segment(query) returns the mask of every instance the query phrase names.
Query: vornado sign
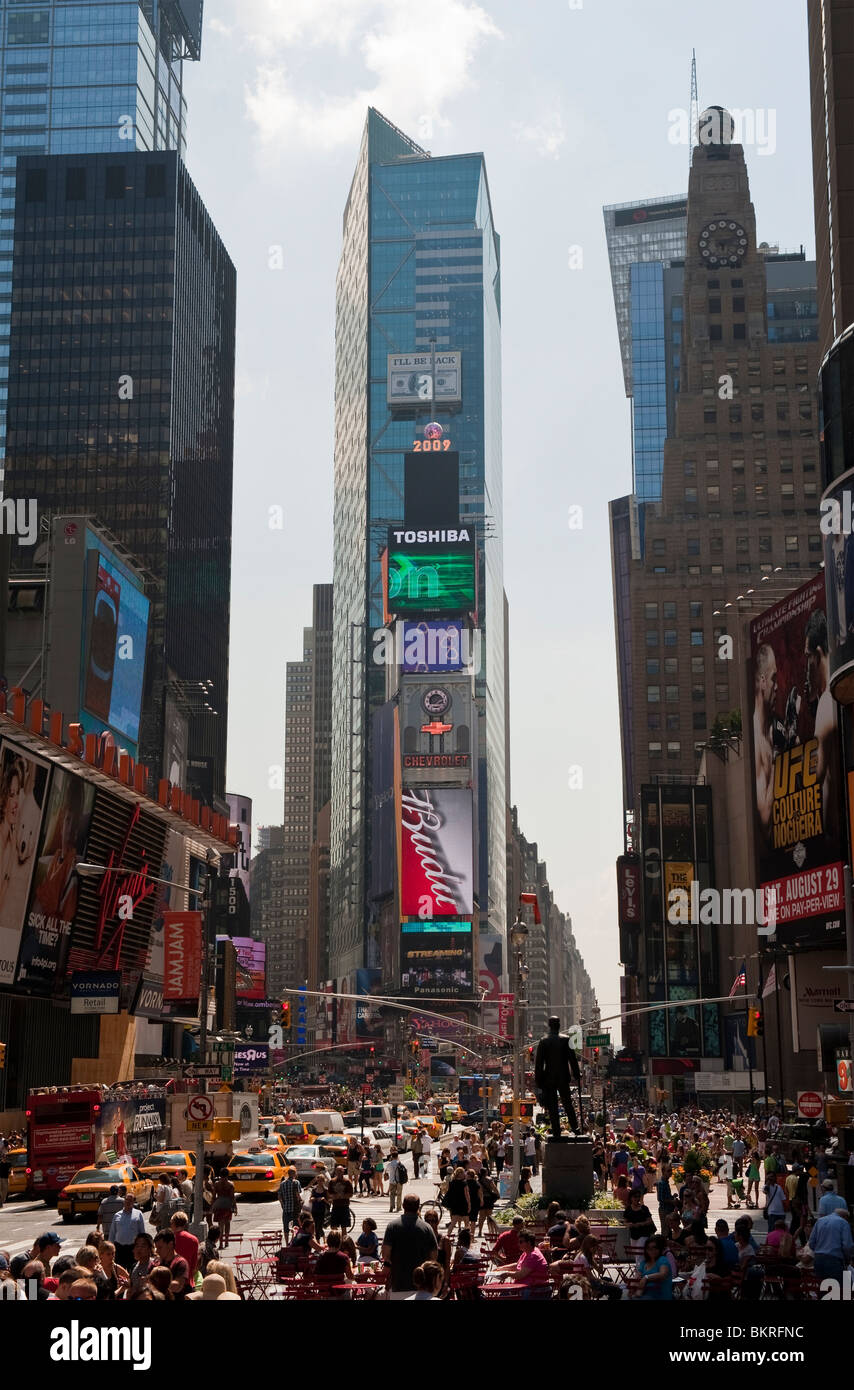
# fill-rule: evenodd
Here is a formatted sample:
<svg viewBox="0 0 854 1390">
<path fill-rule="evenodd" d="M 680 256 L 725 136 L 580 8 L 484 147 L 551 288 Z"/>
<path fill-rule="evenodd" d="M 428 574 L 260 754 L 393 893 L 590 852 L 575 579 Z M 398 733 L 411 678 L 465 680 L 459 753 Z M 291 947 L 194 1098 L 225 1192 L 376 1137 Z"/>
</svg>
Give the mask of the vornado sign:
<svg viewBox="0 0 854 1390">
<path fill-rule="evenodd" d="M 469 789 L 434 788 L 406 788 L 401 795 L 401 873 L 400 896 L 402 916 L 422 919 L 471 915 L 473 909 L 473 862 L 472 793 Z"/>
</svg>

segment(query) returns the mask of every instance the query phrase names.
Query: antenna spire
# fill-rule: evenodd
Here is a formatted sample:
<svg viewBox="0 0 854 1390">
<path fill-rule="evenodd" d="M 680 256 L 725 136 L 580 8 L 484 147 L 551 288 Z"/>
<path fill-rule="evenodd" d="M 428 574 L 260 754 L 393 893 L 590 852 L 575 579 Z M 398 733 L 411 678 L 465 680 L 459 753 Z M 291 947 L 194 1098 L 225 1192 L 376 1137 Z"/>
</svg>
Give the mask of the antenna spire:
<svg viewBox="0 0 854 1390">
<path fill-rule="evenodd" d="M 699 106 L 697 77 L 696 54 L 692 48 L 691 83 L 690 108 L 690 138 L 689 161 L 689 173 L 693 156 L 693 148 L 699 141 L 698 129 L 699 125 Z"/>
</svg>

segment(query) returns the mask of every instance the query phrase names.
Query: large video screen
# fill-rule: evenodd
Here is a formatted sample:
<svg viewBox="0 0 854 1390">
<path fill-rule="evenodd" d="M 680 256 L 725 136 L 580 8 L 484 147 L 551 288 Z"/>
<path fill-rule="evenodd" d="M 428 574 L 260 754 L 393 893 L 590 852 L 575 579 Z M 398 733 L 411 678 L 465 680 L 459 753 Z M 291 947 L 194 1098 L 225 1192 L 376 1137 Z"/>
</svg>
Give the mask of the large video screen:
<svg viewBox="0 0 854 1390">
<path fill-rule="evenodd" d="M 756 837 L 760 885 L 776 899 L 776 939 L 778 943 L 826 942 L 844 934 L 843 845 L 843 788 L 835 703 L 830 692 L 829 644 L 824 575 L 819 574 L 751 622 L 751 649 L 755 706 L 751 722 L 754 773 Z"/>
<path fill-rule="evenodd" d="M 400 965 L 402 993 L 419 997 L 439 997 L 454 998 L 471 995 L 473 991 L 472 944 L 472 921 L 450 920 L 403 922 L 401 927 Z"/>
<path fill-rule="evenodd" d="M 470 915 L 473 910 L 473 858 L 472 791 L 464 788 L 405 788 L 401 795 L 401 872 L 400 899 L 402 916 L 427 919 Z"/>
<path fill-rule="evenodd" d="M 93 728 L 84 717 L 83 722 L 89 732 L 108 728 L 134 744 L 138 743 L 150 610 L 150 602 L 130 575 L 101 550 L 90 550 L 87 559 L 87 595 L 83 661 L 81 679 L 81 709 L 98 723 Z"/>
<path fill-rule="evenodd" d="M 401 617 L 424 618 L 475 613 L 477 592 L 476 575 L 476 552 L 472 533 L 463 528 L 448 530 L 421 531 L 390 529 L 386 560 L 387 612 Z"/>
</svg>

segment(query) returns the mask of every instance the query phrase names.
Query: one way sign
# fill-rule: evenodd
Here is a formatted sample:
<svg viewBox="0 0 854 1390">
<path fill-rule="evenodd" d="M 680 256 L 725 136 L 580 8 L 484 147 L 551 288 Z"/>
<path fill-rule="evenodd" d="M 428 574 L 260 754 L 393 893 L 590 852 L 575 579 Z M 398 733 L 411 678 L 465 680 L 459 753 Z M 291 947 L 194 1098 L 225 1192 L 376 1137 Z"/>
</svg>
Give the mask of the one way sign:
<svg viewBox="0 0 854 1390">
<path fill-rule="evenodd" d="M 850 1013 L 854 1012 L 854 999 L 840 999 L 835 1001 L 834 1002 L 834 1011 L 842 1013 Z"/>
</svg>

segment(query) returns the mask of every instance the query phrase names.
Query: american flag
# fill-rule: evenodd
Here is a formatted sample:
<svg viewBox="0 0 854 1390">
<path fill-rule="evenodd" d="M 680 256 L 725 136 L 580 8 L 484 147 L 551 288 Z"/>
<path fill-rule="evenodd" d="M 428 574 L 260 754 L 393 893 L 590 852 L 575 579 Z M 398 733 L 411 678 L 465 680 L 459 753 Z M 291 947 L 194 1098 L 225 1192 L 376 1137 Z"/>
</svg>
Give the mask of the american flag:
<svg viewBox="0 0 854 1390">
<path fill-rule="evenodd" d="M 740 973 L 736 977 L 734 981 L 729 994 L 729 998 L 732 999 L 739 989 L 746 989 L 746 975 L 745 964 L 743 963 Z"/>
</svg>

